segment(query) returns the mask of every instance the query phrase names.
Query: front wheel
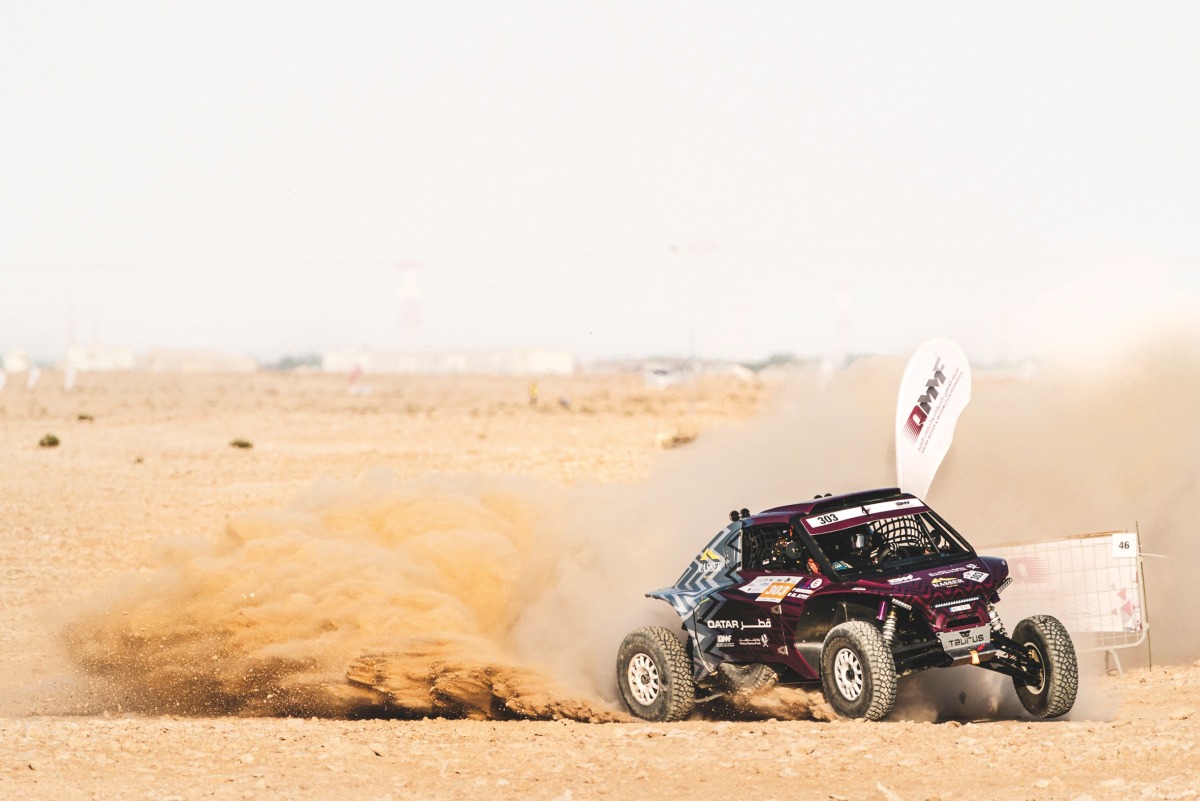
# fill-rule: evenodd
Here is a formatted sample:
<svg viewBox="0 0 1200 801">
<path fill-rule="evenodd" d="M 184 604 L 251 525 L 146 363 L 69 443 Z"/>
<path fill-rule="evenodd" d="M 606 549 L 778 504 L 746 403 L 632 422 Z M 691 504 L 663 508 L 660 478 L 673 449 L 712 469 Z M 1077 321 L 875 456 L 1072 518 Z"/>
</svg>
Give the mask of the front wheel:
<svg viewBox="0 0 1200 801">
<path fill-rule="evenodd" d="M 635 717 L 654 722 L 670 722 L 684 719 L 694 709 L 696 692 L 691 661 L 683 645 L 675 635 L 663 627 L 650 626 L 637 629 L 625 637 L 618 652 L 617 675 L 620 693 L 627 708 Z"/>
<path fill-rule="evenodd" d="M 882 720 L 891 710 L 896 700 L 898 678 L 893 657 L 878 628 L 865 621 L 850 621 L 834 627 L 825 638 L 821 654 L 821 677 L 825 698 L 838 714 L 850 718 L 863 718 L 874 721 Z"/>
<path fill-rule="evenodd" d="M 1023 619 L 1014 628 L 1012 639 L 1024 650 L 1037 669 L 1038 680 L 1034 683 L 1019 677 L 1013 678 L 1017 696 L 1025 708 L 1034 718 L 1045 719 L 1063 716 L 1072 708 L 1078 692 L 1078 668 L 1076 654 L 1070 637 L 1062 623 L 1052 616 L 1039 615 Z"/>
</svg>

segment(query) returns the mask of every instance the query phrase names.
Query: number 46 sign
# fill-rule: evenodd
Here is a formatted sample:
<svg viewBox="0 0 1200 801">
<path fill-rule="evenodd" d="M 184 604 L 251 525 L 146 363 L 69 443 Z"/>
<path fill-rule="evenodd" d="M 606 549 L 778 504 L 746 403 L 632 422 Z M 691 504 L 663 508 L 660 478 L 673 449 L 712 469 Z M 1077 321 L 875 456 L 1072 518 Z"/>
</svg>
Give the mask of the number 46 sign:
<svg viewBox="0 0 1200 801">
<path fill-rule="evenodd" d="M 1138 545 L 1136 532 L 1114 532 L 1112 535 L 1112 558 L 1134 558 L 1138 556 Z"/>
</svg>

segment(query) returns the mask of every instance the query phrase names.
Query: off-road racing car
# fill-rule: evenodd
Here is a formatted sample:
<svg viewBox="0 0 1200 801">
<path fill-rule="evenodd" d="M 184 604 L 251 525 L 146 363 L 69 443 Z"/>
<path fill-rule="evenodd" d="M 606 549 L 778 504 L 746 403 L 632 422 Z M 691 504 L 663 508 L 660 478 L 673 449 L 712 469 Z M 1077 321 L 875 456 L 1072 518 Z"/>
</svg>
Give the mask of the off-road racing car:
<svg viewBox="0 0 1200 801">
<path fill-rule="evenodd" d="M 966 540 L 919 498 L 892 488 L 815 499 L 754 514 L 732 511 L 729 524 L 704 547 L 674 586 L 646 594 L 670 603 L 682 619 L 686 642 L 661 626 L 640 627 L 625 638 L 618 653 L 617 676 L 621 697 L 634 716 L 656 722 L 686 718 L 697 703 L 731 694 L 758 692 L 777 683 L 821 682 L 826 700 L 841 716 L 874 720 L 885 718 L 895 702 L 898 678 L 930 668 L 972 665 L 1009 675 L 1022 705 L 1035 718 L 1054 718 L 1070 711 L 1079 687 L 1076 654 L 1068 632 L 1056 618 L 1040 615 L 1022 619 L 1009 635 L 994 607 L 1011 580 L 1004 559 L 978 555 Z"/>
</svg>

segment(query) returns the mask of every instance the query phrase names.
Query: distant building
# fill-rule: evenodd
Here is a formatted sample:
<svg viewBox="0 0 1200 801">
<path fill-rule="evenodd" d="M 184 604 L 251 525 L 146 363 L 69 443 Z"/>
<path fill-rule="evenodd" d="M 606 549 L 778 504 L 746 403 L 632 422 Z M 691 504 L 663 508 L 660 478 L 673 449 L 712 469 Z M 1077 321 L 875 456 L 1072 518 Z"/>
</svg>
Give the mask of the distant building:
<svg viewBox="0 0 1200 801">
<path fill-rule="evenodd" d="M 322 369 L 327 372 L 347 373 L 357 368 L 370 373 L 419 374 L 560 375 L 569 375 L 575 373 L 575 359 L 569 351 L 550 349 L 458 350 L 426 351 L 401 351 L 362 349 L 346 349 L 325 352 L 322 359 Z"/>
<path fill-rule="evenodd" d="M 28 370 L 30 366 L 30 362 L 25 349 L 15 348 L 7 351 L 3 356 L 3 369 L 9 373 L 22 373 Z"/>
<path fill-rule="evenodd" d="M 146 352 L 137 361 L 137 367 L 154 372 L 177 372 L 190 373 L 213 372 L 255 372 L 258 368 L 257 362 L 251 357 L 228 353 L 213 349 L 194 349 L 160 348 Z"/>
<path fill-rule="evenodd" d="M 137 368 L 137 359 L 134 349 L 130 347 L 122 347 L 96 345 L 92 346 L 72 346 L 67 349 L 63 363 L 64 369 L 74 369 L 81 372 L 95 371 L 131 370 Z"/>
</svg>

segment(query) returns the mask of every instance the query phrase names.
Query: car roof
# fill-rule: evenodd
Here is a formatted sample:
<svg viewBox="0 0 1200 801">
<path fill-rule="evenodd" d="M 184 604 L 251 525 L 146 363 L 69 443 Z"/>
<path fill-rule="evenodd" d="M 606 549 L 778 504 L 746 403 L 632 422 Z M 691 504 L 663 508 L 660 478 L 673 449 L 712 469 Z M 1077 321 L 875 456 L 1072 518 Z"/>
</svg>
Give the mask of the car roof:
<svg viewBox="0 0 1200 801">
<path fill-rule="evenodd" d="M 794 515 L 809 515 L 825 511 L 874 502 L 905 495 L 899 488 L 892 487 L 835 495 L 825 495 L 816 497 L 811 500 L 768 509 L 743 519 L 750 525 L 788 523 Z"/>
</svg>

